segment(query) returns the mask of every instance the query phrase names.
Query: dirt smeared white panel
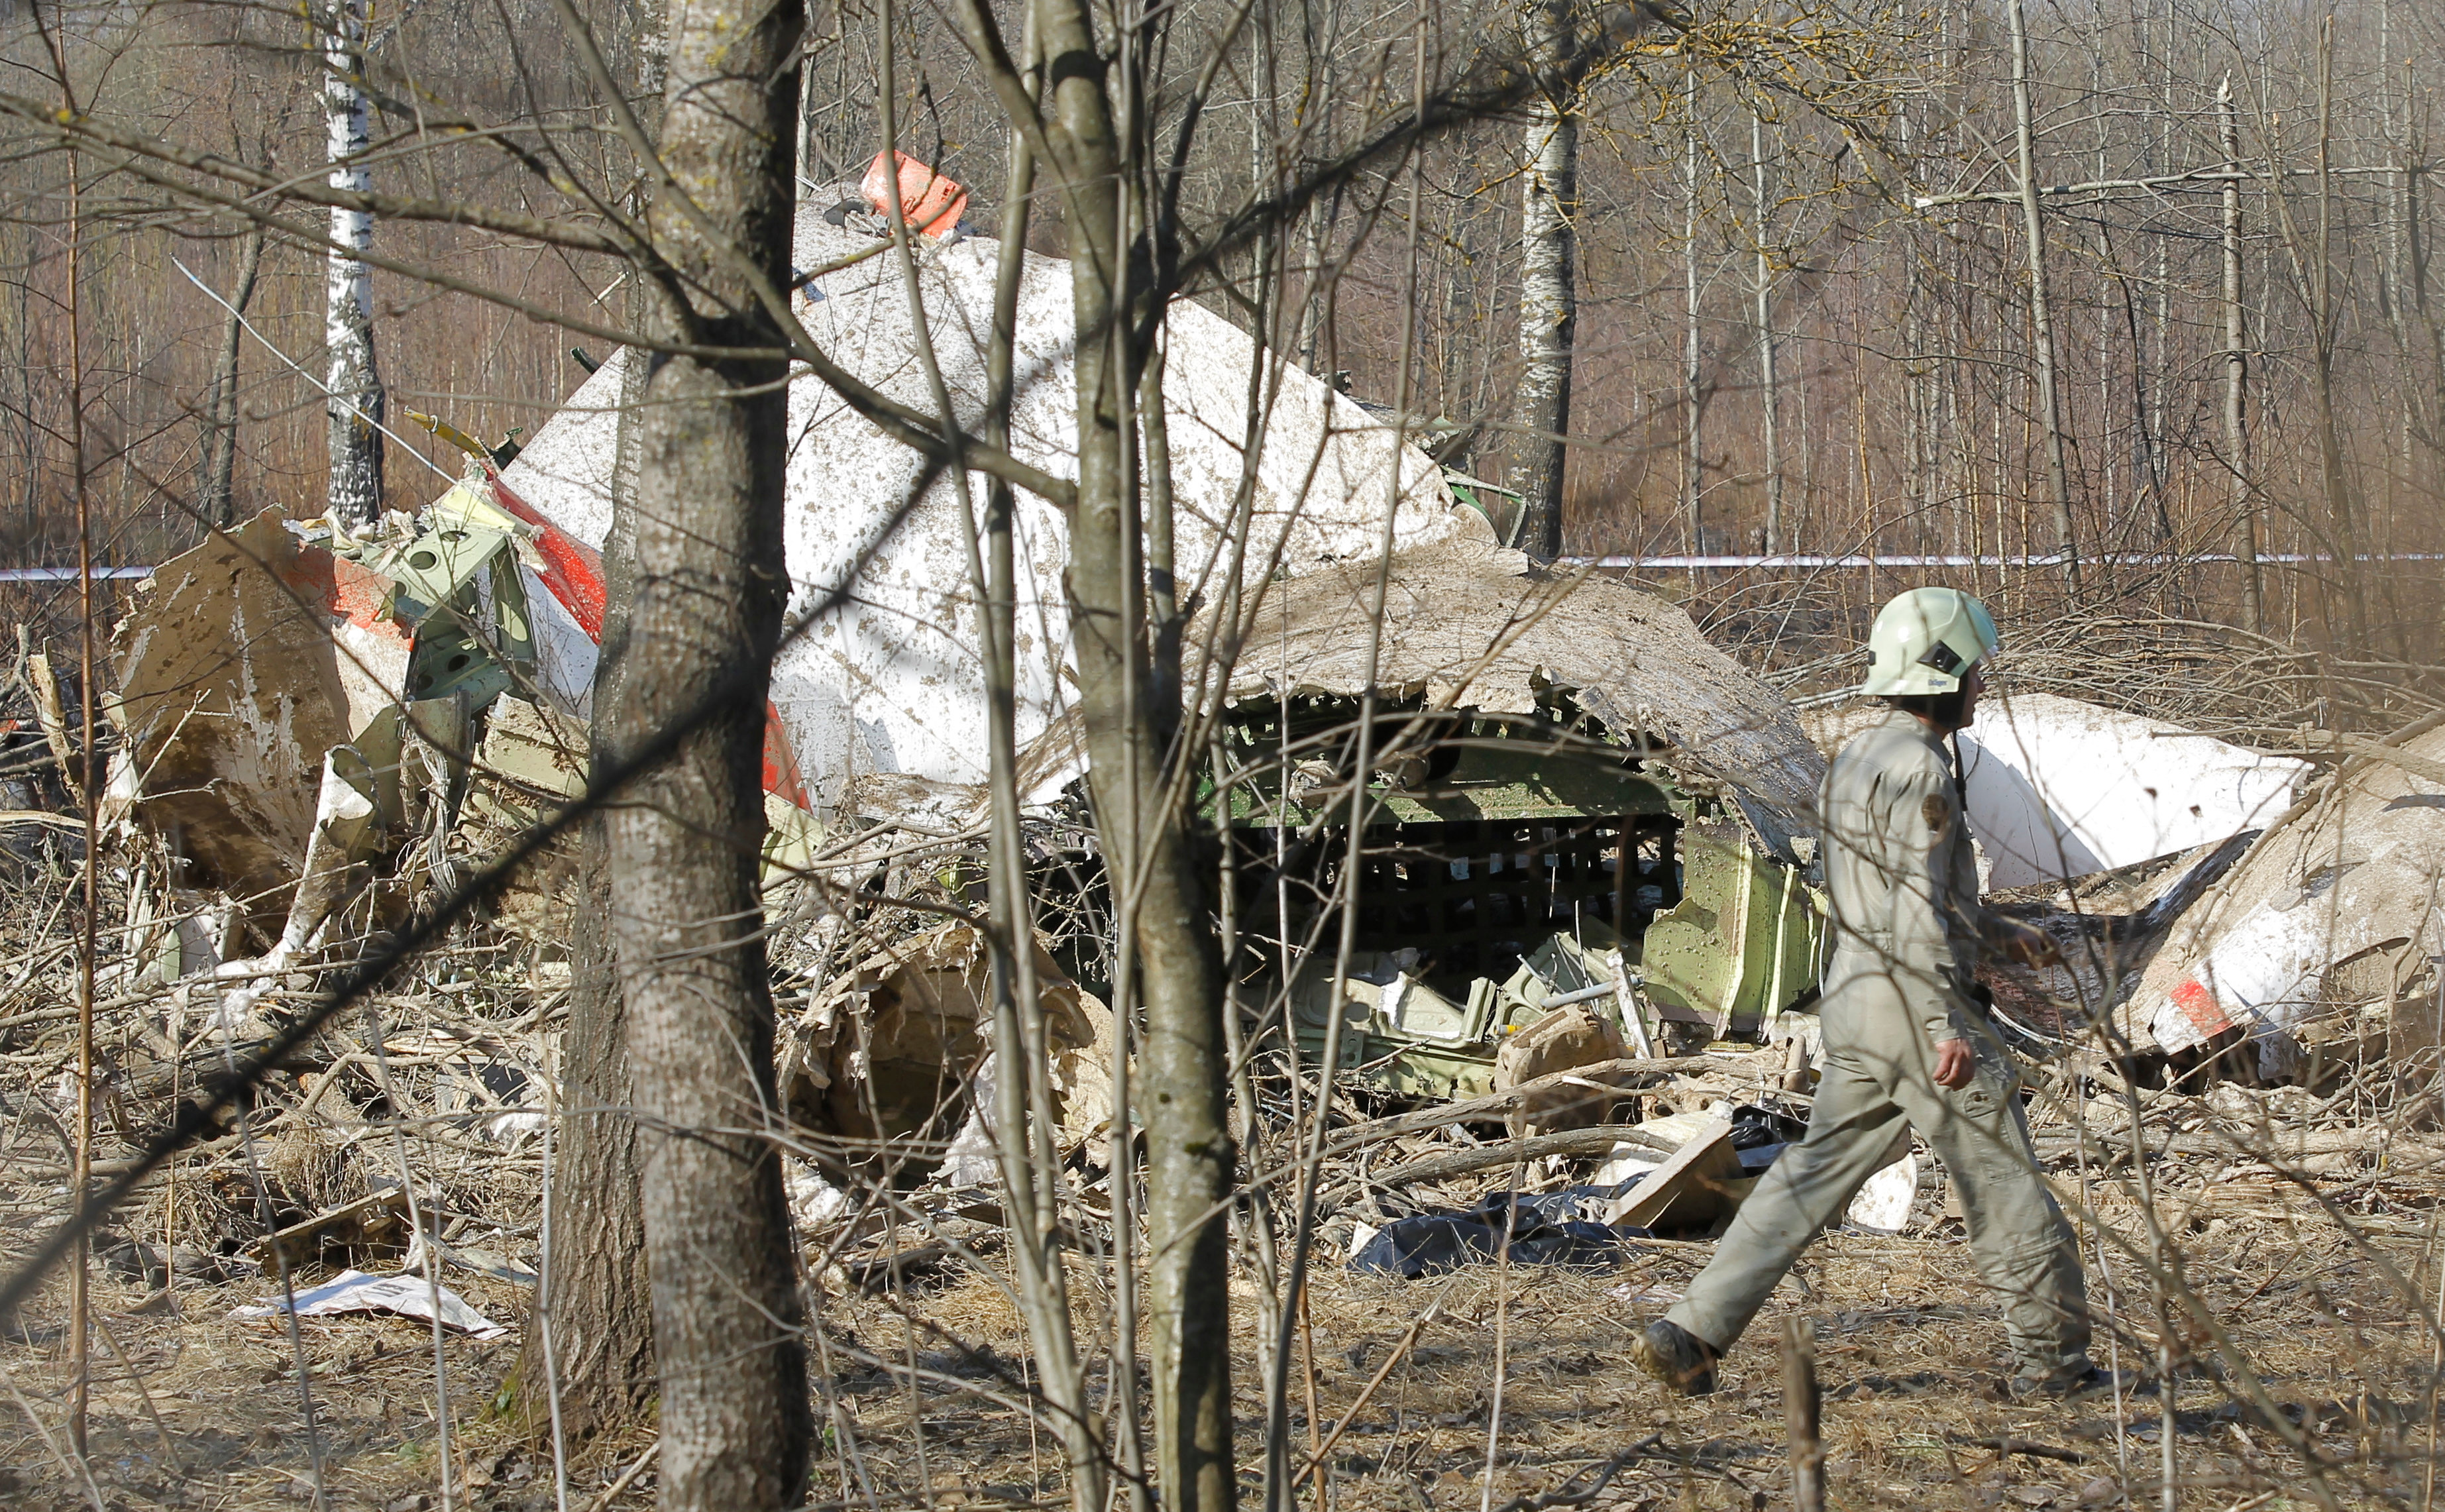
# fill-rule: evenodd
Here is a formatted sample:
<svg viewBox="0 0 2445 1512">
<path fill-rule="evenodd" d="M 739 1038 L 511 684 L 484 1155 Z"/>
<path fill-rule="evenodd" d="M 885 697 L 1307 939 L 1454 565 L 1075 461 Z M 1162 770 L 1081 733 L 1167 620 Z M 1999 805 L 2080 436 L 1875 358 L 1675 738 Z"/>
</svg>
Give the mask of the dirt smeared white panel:
<svg viewBox="0 0 2445 1512">
<path fill-rule="evenodd" d="M 854 600 L 788 647 L 775 666 L 773 697 L 819 806 L 832 808 L 887 789 L 895 812 L 950 811 L 986 773 L 985 706 L 962 510 L 950 477 L 938 478 L 879 549 L 873 548 L 923 473 L 923 463 L 804 372 L 792 381 L 787 547 L 794 620 L 853 575 Z M 1182 598 L 1221 584 L 1235 532 L 1257 578 L 1278 563 L 1285 574 L 1378 553 L 1394 495 L 1395 435 L 1354 403 L 1297 369 L 1275 370 L 1245 532 L 1230 530 L 1243 469 L 1255 344 L 1216 314 L 1185 302 L 1170 310 L 1166 391 Z M 903 402 L 932 411 L 900 267 L 890 250 L 822 277 L 795 306 L 816 343 L 847 370 Z M 598 548 L 607 534 L 621 356 L 588 380 L 502 476 L 525 500 L 580 539 Z M 1076 448 L 1069 264 L 1029 253 L 1021 280 L 1012 449 L 1053 476 L 1074 477 Z M 1069 544 L 1061 513 L 1040 499 L 1019 495 L 1019 740 L 1034 740 L 1061 711 L 1070 638 L 1061 585 Z M 999 247 L 985 239 L 917 247 L 928 324 L 945 383 L 963 420 L 973 426 L 985 405 L 984 364 Z M 1437 468 L 1415 446 L 1398 448 L 1397 548 L 1484 530 L 1477 515 L 1454 507 Z M 796 266 L 818 269 L 876 248 L 865 234 L 828 224 L 811 208 L 797 223 Z"/>
<path fill-rule="evenodd" d="M 381 613 L 391 580 L 299 540 L 268 511 L 231 532 L 219 532 L 159 569 L 118 630 L 113 655 L 121 699 L 114 716 L 141 781 L 140 816 L 151 829 L 178 836 L 179 849 L 195 865 L 194 885 L 222 887 L 257 905 L 290 885 L 313 828 L 326 752 L 359 738 L 377 716 L 399 698 L 409 652 L 408 635 Z"/>
<path fill-rule="evenodd" d="M 588 546 L 600 550 L 608 534 L 618 429 L 618 407 L 627 348 L 619 348 L 569 398 L 501 473 L 502 481 L 526 502 Z"/>
<path fill-rule="evenodd" d="M 929 784 L 972 784 L 985 777 L 985 702 L 975 629 L 971 563 L 955 490 L 939 479 L 860 576 L 855 604 L 816 627 L 776 671 L 775 700 L 797 740 L 821 804 L 853 803 L 856 778 L 902 773 Z M 1263 435 L 1245 539 L 1258 573 L 1278 550 L 1285 570 L 1377 553 L 1392 495 L 1393 433 L 1304 373 L 1284 371 Z M 1226 574 L 1229 516 L 1241 488 L 1255 345 L 1218 316 L 1185 302 L 1171 308 L 1165 389 L 1183 597 Z M 919 458 L 863 421 L 825 388 L 804 381 L 793 387 L 789 559 L 800 607 L 843 580 L 923 473 Z M 1065 261 L 1030 254 L 1021 278 L 1012 447 L 1023 460 L 1064 478 L 1076 475 L 1070 272 Z M 930 410 L 900 267 L 888 252 L 819 279 L 799 312 L 818 344 L 851 371 L 904 402 Z M 1060 710 L 1070 635 L 1060 588 L 1068 544 L 1062 516 L 1040 499 L 1020 495 L 1019 740 L 1034 740 Z M 985 347 L 999 249 L 978 239 L 918 249 L 926 313 L 945 385 L 968 423 L 985 409 Z M 1417 544 L 1467 529 L 1424 454 L 1405 447 L 1396 543 Z M 799 223 L 799 266 L 824 267 L 871 244 L 808 213 Z M 896 805 L 910 801 L 905 783 L 892 785 Z"/>
</svg>

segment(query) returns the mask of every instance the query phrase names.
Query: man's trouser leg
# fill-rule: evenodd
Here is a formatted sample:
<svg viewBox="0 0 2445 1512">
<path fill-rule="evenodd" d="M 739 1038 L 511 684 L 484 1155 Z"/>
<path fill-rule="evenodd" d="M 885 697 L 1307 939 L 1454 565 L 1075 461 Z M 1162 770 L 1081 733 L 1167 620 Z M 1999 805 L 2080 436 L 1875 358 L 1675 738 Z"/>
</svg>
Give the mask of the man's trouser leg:
<svg viewBox="0 0 2445 1512">
<path fill-rule="evenodd" d="M 1980 1045 L 1976 1077 L 1965 1088 L 1948 1091 L 1906 1071 L 1897 1080 L 1894 1095 L 1943 1163 L 1960 1201 L 1978 1274 L 2003 1303 L 2010 1344 L 2020 1368 L 2044 1373 L 2085 1369 L 2090 1334 L 2083 1278 L 2075 1237 L 2043 1181 L 2019 1097 L 2017 1077 L 1988 1046 Z"/>
<path fill-rule="evenodd" d="M 1854 1052 L 1829 1045 L 1805 1139 L 1778 1157 L 1740 1209 L 1684 1300 L 1667 1315 L 1669 1320 L 1721 1351 L 1728 1350 L 1803 1249 L 1845 1208 L 1863 1182 L 1878 1168 L 1908 1123 L 1908 1114 Z"/>
</svg>

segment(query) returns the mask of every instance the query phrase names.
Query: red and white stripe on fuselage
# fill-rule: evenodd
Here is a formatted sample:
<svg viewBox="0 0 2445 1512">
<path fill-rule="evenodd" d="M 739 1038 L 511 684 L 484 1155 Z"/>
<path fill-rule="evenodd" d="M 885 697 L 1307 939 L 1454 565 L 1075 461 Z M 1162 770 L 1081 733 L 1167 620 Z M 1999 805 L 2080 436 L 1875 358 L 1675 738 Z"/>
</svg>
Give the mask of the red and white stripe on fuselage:
<svg viewBox="0 0 2445 1512">
<path fill-rule="evenodd" d="M 542 679 L 547 689 L 568 711 L 582 718 L 589 714 L 591 685 L 603 631 L 607 591 L 601 553 L 566 531 L 518 497 L 488 462 L 485 471 L 493 499 L 503 511 L 542 532 L 533 544 L 544 567 L 539 570 L 521 562 Z M 804 812 L 813 809 L 792 746 L 775 706 L 767 700 L 763 760 L 763 790 Z"/>
</svg>

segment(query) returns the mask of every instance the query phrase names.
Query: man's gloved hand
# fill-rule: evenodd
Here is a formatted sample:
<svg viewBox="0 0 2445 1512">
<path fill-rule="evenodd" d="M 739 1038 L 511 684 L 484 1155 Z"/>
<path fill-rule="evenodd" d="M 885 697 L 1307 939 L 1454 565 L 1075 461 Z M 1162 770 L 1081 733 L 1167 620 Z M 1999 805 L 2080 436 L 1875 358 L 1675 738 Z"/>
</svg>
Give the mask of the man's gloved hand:
<svg viewBox="0 0 2445 1512">
<path fill-rule="evenodd" d="M 1960 1038 L 1944 1040 L 1936 1046 L 1936 1061 L 1932 1073 L 1932 1078 L 1938 1086 L 1948 1090 L 1956 1090 L 1968 1086 L 1974 1077 L 1976 1067 L 1975 1055 L 1969 1040 Z"/>
<path fill-rule="evenodd" d="M 2000 944 L 2006 955 L 2019 963 L 2032 967 L 2062 964 L 2063 961 L 2060 948 L 2050 934 L 2036 926 L 2015 921 L 2002 921 Z"/>
</svg>

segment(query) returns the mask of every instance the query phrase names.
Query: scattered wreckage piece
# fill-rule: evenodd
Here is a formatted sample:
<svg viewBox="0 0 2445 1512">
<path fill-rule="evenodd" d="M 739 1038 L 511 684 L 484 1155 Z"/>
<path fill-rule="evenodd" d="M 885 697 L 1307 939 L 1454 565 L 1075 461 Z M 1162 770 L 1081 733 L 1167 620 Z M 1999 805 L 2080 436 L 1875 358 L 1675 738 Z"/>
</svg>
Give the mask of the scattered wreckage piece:
<svg viewBox="0 0 2445 1512">
<path fill-rule="evenodd" d="M 139 823 L 166 837 L 188 868 L 180 885 L 218 890 L 283 913 L 315 827 L 327 752 L 385 738 L 416 648 L 408 626 L 387 613 L 396 580 L 303 539 L 268 511 L 170 561 L 137 589 L 139 602 L 116 633 L 113 715 L 123 739 L 123 782 Z"/>
<path fill-rule="evenodd" d="M 301 1290 L 285 1298 L 269 1298 L 258 1304 L 233 1309 L 230 1316 L 242 1319 L 271 1319 L 291 1313 L 298 1316 L 333 1316 L 354 1314 L 387 1313 L 441 1323 L 445 1327 L 485 1340 L 507 1337 L 512 1330 L 486 1317 L 455 1292 L 421 1276 L 409 1274 L 373 1275 L 351 1269 L 318 1286 Z"/>
<path fill-rule="evenodd" d="M 2286 808 L 2309 768 L 2304 761 L 2248 749 L 2172 724 L 2051 694 L 2023 694 L 1984 702 L 1961 744 L 1971 818 L 1990 863 L 1989 887 L 2007 887 L 2114 869 L 2262 830 Z"/>
<path fill-rule="evenodd" d="M 599 556 L 522 504 L 485 459 L 415 519 L 395 513 L 366 534 L 267 512 L 163 565 L 116 632 L 117 692 L 109 710 L 124 739 L 113 777 L 113 802 L 168 847 L 181 887 L 238 900 L 264 954 L 208 963 L 230 978 L 273 977 L 316 951 L 324 924 L 378 881 L 376 918 L 395 924 L 420 886 L 456 883 L 462 856 L 479 862 L 544 812 L 585 790 L 585 727 L 604 601 Z M 785 736 L 770 725 L 767 743 L 768 879 L 802 868 L 820 837 Z M 565 938 L 570 862 L 566 846 L 521 879 L 506 908 L 507 922 L 550 941 Z"/>
<path fill-rule="evenodd" d="M 1718 1034 L 1770 1034 L 1774 1018 L 1816 989 L 1825 944 L 1824 905 L 1805 882 L 1802 869 L 1762 855 L 1727 823 L 1691 823 L 1681 829 L 1682 901 L 1649 924 L 1639 957 L 1647 994 L 1666 1014 L 1675 1008 L 1710 1023 Z"/>
<path fill-rule="evenodd" d="M 397 1257 L 406 1253 L 410 1241 L 410 1204 L 404 1188 L 394 1185 L 325 1210 L 271 1233 L 251 1248 L 264 1272 L 276 1274 L 276 1266 L 320 1263 L 332 1252 L 345 1253 L 353 1258 L 379 1255 Z"/>
<path fill-rule="evenodd" d="M 2309 1069 L 2311 1044 L 2322 1036 L 2360 1040 L 2359 1019 L 2373 1014 L 2383 1027 L 2408 1003 L 2415 1018 L 2438 990 L 2435 961 L 2444 944 L 2433 902 L 2445 873 L 2445 771 L 2426 764 L 2445 762 L 2445 730 L 2432 730 L 2402 744 L 2399 760 L 2368 754 L 2348 758 L 2323 788 L 2274 821 L 2236 867 L 2182 914 L 2117 1017 L 2118 1030 L 2138 1052 L 2201 1053 L 2240 1039 L 2254 1048 L 2257 1075 L 2272 1080 L 2299 1076 Z"/>
<path fill-rule="evenodd" d="M 989 1051 L 992 1012 L 990 953 L 980 930 L 956 923 L 910 937 L 873 953 L 812 994 L 786 1033 L 778 1079 L 784 1103 L 803 1124 L 842 1140 L 866 1159 L 893 1159 L 931 1166 L 964 1122 L 986 1117 L 983 1100 L 973 1095 Z M 1035 963 L 1039 1003 L 1052 1054 L 1056 1119 L 1072 1148 L 1101 1132 L 1110 1116 L 1111 1012 L 1063 972 L 1039 941 Z"/>
<path fill-rule="evenodd" d="M 1638 1180 L 1636 1185 L 1614 1200 L 1605 1212 L 1605 1223 L 1664 1233 L 1707 1228 L 1728 1216 L 1746 1193 L 1748 1179 L 1733 1143 L 1733 1125 L 1729 1119 L 1713 1118 L 1697 1128 L 1665 1163 Z"/>
<path fill-rule="evenodd" d="M 2181 917 L 2241 860 L 2261 832 L 2253 829 L 2216 844 L 2087 876 L 1986 894 L 1983 901 L 1990 910 L 2044 929 L 2057 941 L 2063 960 L 2040 967 L 1991 958 L 1981 966 L 1979 980 L 1993 993 L 1993 1007 L 2007 1033 L 2017 1036 L 2024 1051 L 2061 1056 L 2079 1039 L 2095 1014 L 2124 999 Z"/>
</svg>

